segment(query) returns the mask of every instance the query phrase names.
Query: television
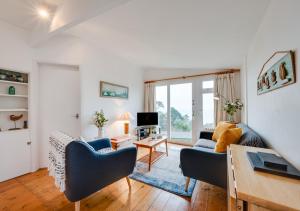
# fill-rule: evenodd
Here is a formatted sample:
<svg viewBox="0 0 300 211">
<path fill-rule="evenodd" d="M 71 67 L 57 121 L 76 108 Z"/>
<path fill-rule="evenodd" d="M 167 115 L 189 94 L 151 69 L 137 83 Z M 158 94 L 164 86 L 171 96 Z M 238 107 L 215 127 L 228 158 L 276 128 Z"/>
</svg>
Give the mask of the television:
<svg viewBox="0 0 300 211">
<path fill-rule="evenodd" d="M 156 112 L 140 112 L 138 113 L 137 114 L 137 126 L 153 126 L 158 125 L 158 113 Z"/>
</svg>

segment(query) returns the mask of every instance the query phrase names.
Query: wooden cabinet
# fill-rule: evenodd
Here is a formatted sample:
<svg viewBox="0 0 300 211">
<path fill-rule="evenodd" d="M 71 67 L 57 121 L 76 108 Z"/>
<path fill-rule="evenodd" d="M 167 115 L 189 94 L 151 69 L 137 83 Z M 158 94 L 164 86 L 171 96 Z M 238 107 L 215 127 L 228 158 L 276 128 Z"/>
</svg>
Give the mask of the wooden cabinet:
<svg viewBox="0 0 300 211">
<path fill-rule="evenodd" d="M 0 137 L 0 182 L 6 180 L 28 173 L 31 169 L 31 149 L 30 132 L 27 128 L 27 130 L 9 131 L 1 132 Z"/>
<path fill-rule="evenodd" d="M 263 152 L 267 152 L 277 154 L 274 150 L 250 147 L 238 145 L 229 145 L 227 152 L 228 178 L 228 210 L 242 210 L 257 211 L 278 210 L 282 210 L 286 211 L 291 210 L 300 210 L 300 180 L 293 179 L 253 170 L 247 156 L 247 151 L 256 152 L 260 151 Z"/>
</svg>

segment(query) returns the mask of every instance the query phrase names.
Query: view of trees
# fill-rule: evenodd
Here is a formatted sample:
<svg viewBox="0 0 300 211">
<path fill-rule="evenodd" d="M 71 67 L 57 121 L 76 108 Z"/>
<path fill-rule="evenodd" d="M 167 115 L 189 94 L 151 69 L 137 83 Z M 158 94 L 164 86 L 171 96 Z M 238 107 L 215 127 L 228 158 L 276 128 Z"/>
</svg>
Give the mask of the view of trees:
<svg viewBox="0 0 300 211">
<path fill-rule="evenodd" d="M 178 110 L 173 107 L 171 107 L 171 125 L 172 129 L 176 130 L 177 131 L 187 132 L 191 130 L 192 125 L 192 121 L 188 115 L 184 115 L 179 112 Z M 166 110 L 164 105 L 161 101 L 157 101 L 156 104 L 156 109 L 158 113 L 159 119 L 159 123 L 162 131 L 166 131 L 167 129 L 167 114 L 165 110 Z"/>
</svg>

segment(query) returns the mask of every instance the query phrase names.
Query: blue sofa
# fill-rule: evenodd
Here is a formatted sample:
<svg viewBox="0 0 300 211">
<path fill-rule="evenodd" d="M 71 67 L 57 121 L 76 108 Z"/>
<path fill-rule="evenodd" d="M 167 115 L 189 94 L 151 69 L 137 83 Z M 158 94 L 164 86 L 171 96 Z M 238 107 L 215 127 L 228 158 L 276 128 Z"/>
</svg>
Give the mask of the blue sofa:
<svg viewBox="0 0 300 211">
<path fill-rule="evenodd" d="M 193 148 L 185 148 L 181 150 L 180 157 L 180 164 L 183 174 L 183 175 L 187 177 L 186 190 L 187 190 L 189 183 L 190 178 L 191 178 L 206 182 L 223 188 L 227 188 L 227 153 L 218 153 L 214 152 L 214 149 L 216 142 L 212 141 L 212 136 L 213 132 L 201 132 L 199 139 Z M 260 147 L 266 147 L 261 137 L 246 125 L 244 124 L 238 124 L 237 127 L 242 128 L 243 132 L 239 142 L 239 144 L 247 146 Z"/>
<path fill-rule="evenodd" d="M 101 139 L 89 142 L 73 141 L 68 144 L 66 148 L 66 156 L 65 163 L 66 179 L 65 183 L 66 187 L 64 192 L 67 198 L 72 202 L 76 202 L 75 207 L 79 210 L 80 205 L 79 201 L 93 193 L 98 191 L 108 185 L 122 178 L 126 177 L 129 186 L 130 187 L 129 180 L 127 176 L 132 173 L 136 162 L 137 151 L 135 147 L 130 147 L 111 152 L 104 154 L 99 153 L 98 150 L 105 148 L 111 147 L 110 139 Z"/>
</svg>

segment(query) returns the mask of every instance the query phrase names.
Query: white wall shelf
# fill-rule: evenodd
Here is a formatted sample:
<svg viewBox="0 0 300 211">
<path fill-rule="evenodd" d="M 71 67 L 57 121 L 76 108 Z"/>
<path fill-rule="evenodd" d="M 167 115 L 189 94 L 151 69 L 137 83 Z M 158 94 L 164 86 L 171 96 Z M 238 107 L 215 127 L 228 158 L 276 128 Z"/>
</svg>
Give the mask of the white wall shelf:
<svg viewBox="0 0 300 211">
<path fill-rule="evenodd" d="M 15 109 L 0 109 L 0 112 L 26 112 L 29 110 L 25 108 L 17 108 Z"/>
<path fill-rule="evenodd" d="M 15 97 L 24 98 L 28 98 L 28 95 L 14 95 L 4 94 L 0 94 L 0 97 Z"/>
<path fill-rule="evenodd" d="M 16 131 L 29 131 L 29 129 L 27 128 L 20 128 L 22 129 L 14 130 L 4 130 L 0 131 L 0 133 L 4 134 L 2 133 L 8 133 Z"/>
<path fill-rule="evenodd" d="M 9 84 L 19 85 L 28 86 L 28 83 L 19 82 L 9 81 L 4 80 L 0 80 L 0 83 Z"/>
</svg>

